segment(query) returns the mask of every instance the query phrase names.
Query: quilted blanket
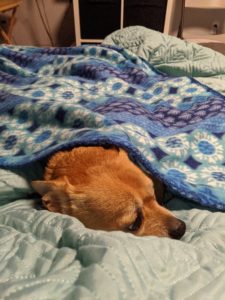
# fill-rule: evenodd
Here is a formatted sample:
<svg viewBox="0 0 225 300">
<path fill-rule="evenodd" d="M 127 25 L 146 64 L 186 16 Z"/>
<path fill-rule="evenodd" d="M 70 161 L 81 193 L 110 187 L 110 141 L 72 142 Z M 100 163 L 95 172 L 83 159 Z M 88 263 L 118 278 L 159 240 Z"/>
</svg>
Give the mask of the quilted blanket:
<svg viewBox="0 0 225 300">
<path fill-rule="evenodd" d="M 104 43 L 111 45 L 115 45 L 126 48 L 126 49 L 150 62 L 159 70 L 171 75 L 188 76 L 203 79 L 208 79 L 208 81 L 215 89 L 218 83 L 212 82 L 212 78 L 223 79 L 225 78 L 225 56 L 220 53 L 213 50 L 188 41 L 179 39 L 173 36 L 171 36 L 140 26 L 131 26 L 114 32 L 105 38 Z M 223 85 L 223 90 L 225 91 L 224 83 Z"/>
<path fill-rule="evenodd" d="M 225 94 L 225 56 L 220 53 L 213 50 L 194 43 L 179 39 L 175 37 L 160 33 L 142 26 L 131 26 L 114 32 L 105 38 L 104 43 L 123 47 L 135 54 L 143 58 L 155 66 L 159 70 L 173 76 L 190 76 L 195 77 L 198 81 L 211 87 L 224 94 Z"/>
<path fill-rule="evenodd" d="M 34 209 L 36 200 L 22 199 L 1 207 L 0 209 L 0 300 L 107 300 L 160 300 L 197 300 L 201 299 L 212 300 L 224 300 L 225 296 L 224 286 L 225 278 L 225 219 L 223 213 L 210 213 L 206 211 L 193 210 L 177 212 L 177 216 L 183 219 L 187 224 L 187 232 L 182 241 L 153 237 L 137 237 L 121 232 L 105 232 L 88 230 L 75 218 L 46 211 Z"/>
<path fill-rule="evenodd" d="M 56 151 L 80 145 L 99 145 L 114 144 L 127 150 L 133 160 L 145 170 L 157 176 L 174 192 L 188 199 L 219 209 L 225 209 L 225 162 L 224 158 L 225 142 L 225 102 L 224 96 L 192 78 L 183 76 L 179 77 L 169 76 L 158 71 L 146 61 L 120 47 L 106 46 L 84 46 L 76 48 L 56 48 L 50 49 L 36 48 L 10 47 L 2 46 L 0 52 L 0 166 L 5 167 L 21 166 L 45 157 Z"/>
</svg>

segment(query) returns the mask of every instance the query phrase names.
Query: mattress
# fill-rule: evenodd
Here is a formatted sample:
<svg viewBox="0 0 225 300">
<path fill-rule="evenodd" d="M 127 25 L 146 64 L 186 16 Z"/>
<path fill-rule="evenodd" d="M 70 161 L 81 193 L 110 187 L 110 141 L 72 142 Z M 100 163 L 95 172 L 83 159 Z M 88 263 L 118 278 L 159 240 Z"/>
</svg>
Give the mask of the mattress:
<svg viewBox="0 0 225 300">
<path fill-rule="evenodd" d="M 187 231 L 181 241 L 164 238 L 152 237 L 137 237 L 129 233 L 96 231 L 87 228 L 75 218 L 44 210 L 41 204 L 39 196 L 35 194 L 30 185 L 30 181 L 42 177 L 44 165 L 37 161 L 22 168 L 17 168 L 0 169 L 0 299 L 67 299 L 110 299 L 114 300 L 139 299 L 172 299 L 176 300 L 185 299 L 224 299 L 225 263 L 225 220 L 224 213 L 216 209 L 206 207 L 168 192 L 165 205 L 175 213 L 178 217 L 186 222 Z M 141 27 L 134 27 L 114 33 L 105 39 L 105 43 L 122 46 L 147 60 L 159 70 L 171 75 L 191 75 L 208 84 L 217 91 L 224 93 L 225 57 L 215 52 L 200 46 L 182 41 Z"/>
</svg>

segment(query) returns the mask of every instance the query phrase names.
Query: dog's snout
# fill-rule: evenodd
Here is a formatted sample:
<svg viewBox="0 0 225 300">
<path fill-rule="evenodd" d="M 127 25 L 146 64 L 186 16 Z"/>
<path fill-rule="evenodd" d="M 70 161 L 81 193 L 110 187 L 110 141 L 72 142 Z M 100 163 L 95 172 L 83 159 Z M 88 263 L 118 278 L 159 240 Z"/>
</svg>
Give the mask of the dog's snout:
<svg viewBox="0 0 225 300">
<path fill-rule="evenodd" d="M 171 227 L 169 231 L 169 235 L 171 238 L 179 240 L 185 233 L 186 229 L 186 225 L 182 220 L 178 219 L 174 219 L 172 222 Z"/>
</svg>

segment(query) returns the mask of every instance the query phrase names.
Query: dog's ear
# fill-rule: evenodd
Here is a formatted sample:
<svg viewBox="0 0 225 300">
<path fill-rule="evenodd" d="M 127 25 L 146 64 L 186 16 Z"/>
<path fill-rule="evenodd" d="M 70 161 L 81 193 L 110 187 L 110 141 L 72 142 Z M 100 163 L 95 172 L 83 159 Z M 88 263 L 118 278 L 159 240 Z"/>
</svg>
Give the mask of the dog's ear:
<svg viewBox="0 0 225 300">
<path fill-rule="evenodd" d="M 48 210 L 56 212 L 67 213 L 68 215 L 67 209 L 72 207 L 71 206 L 75 207 L 75 202 L 71 203 L 70 195 L 70 191 L 74 188 L 73 187 L 69 182 L 66 176 L 64 176 L 54 180 L 42 181 L 32 181 L 32 186 L 42 197 L 43 204 Z"/>
<path fill-rule="evenodd" d="M 41 195 L 43 196 L 49 192 L 51 191 L 58 190 L 62 189 L 67 185 L 68 181 L 65 176 L 61 178 L 53 180 L 39 181 L 32 181 L 32 183 L 31 184 L 34 189 L 35 190 Z"/>
</svg>

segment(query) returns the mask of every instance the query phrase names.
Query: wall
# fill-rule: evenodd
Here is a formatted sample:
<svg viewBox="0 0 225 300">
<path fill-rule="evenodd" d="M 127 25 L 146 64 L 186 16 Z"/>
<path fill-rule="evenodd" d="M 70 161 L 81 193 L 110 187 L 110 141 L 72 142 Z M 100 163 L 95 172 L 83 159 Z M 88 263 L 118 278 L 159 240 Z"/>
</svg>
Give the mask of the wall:
<svg viewBox="0 0 225 300">
<path fill-rule="evenodd" d="M 74 41 L 74 26 L 72 0 L 37 0 L 40 6 L 43 15 L 46 13 L 50 31 L 53 41 L 53 46 L 66 46 L 71 45 Z M 52 44 L 47 34 L 39 13 L 38 10 L 36 0 L 23 0 L 21 7 L 18 9 L 17 18 L 17 22 L 13 31 L 14 44 L 44 46 L 51 46 Z M 219 32 L 225 32 L 225 9 L 215 10 L 193 9 L 187 9 L 185 10 L 184 29 L 184 36 L 188 37 L 194 35 L 211 34 L 212 28 L 212 24 L 217 21 L 220 25 Z M 181 0 L 174 0 L 174 7 L 172 20 L 170 34 L 176 35 L 179 21 L 180 19 L 180 8 Z M 197 0 L 186 0 L 190 4 L 195 2 Z"/>
<path fill-rule="evenodd" d="M 46 14 L 46 18 L 49 25 L 49 30 L 51 34 L 54 46 L 66 46 L 71 45 L 74 41 L 74 32 L 73 9 L 71 1 L 67 0 L 37 0 L 41 9 L 43 15 Z M 47 46 L 51 46 L 52 44 L 47 34 L 39 13 L 37 5 L 36 0 L 24 0 L 18 10 L 17 17 L 17 21 L 13 31 L 13 39 L 15 44 L 26 45 Z"/>
<path fill-rule="evenodd" d="M 196 9 L 187 8 L 185 9 L 184 28 L 184 35 L 187 37 L 195 35 L 207 35 L 212 34 L 213 30 L 212 31 L 213 25 L 214 23 L 218 23 L 219 27 L 218 33 L 225 33 L 225 9 L 202 9 L 194 8 Z M 196 0 L 186 0 L 187 5 L 192 5 L 196 4 Z M 213 4 L 215 0 L 207 0 L 209 4 Z M 201 0 L 203 4 L 205 0 Z M 220 1 L 222 2 L 222 1 L 225 2 L 225 0 Z M 225 4 L 225 3 L 222 5 L 224 6 Z"/>
</svg>

